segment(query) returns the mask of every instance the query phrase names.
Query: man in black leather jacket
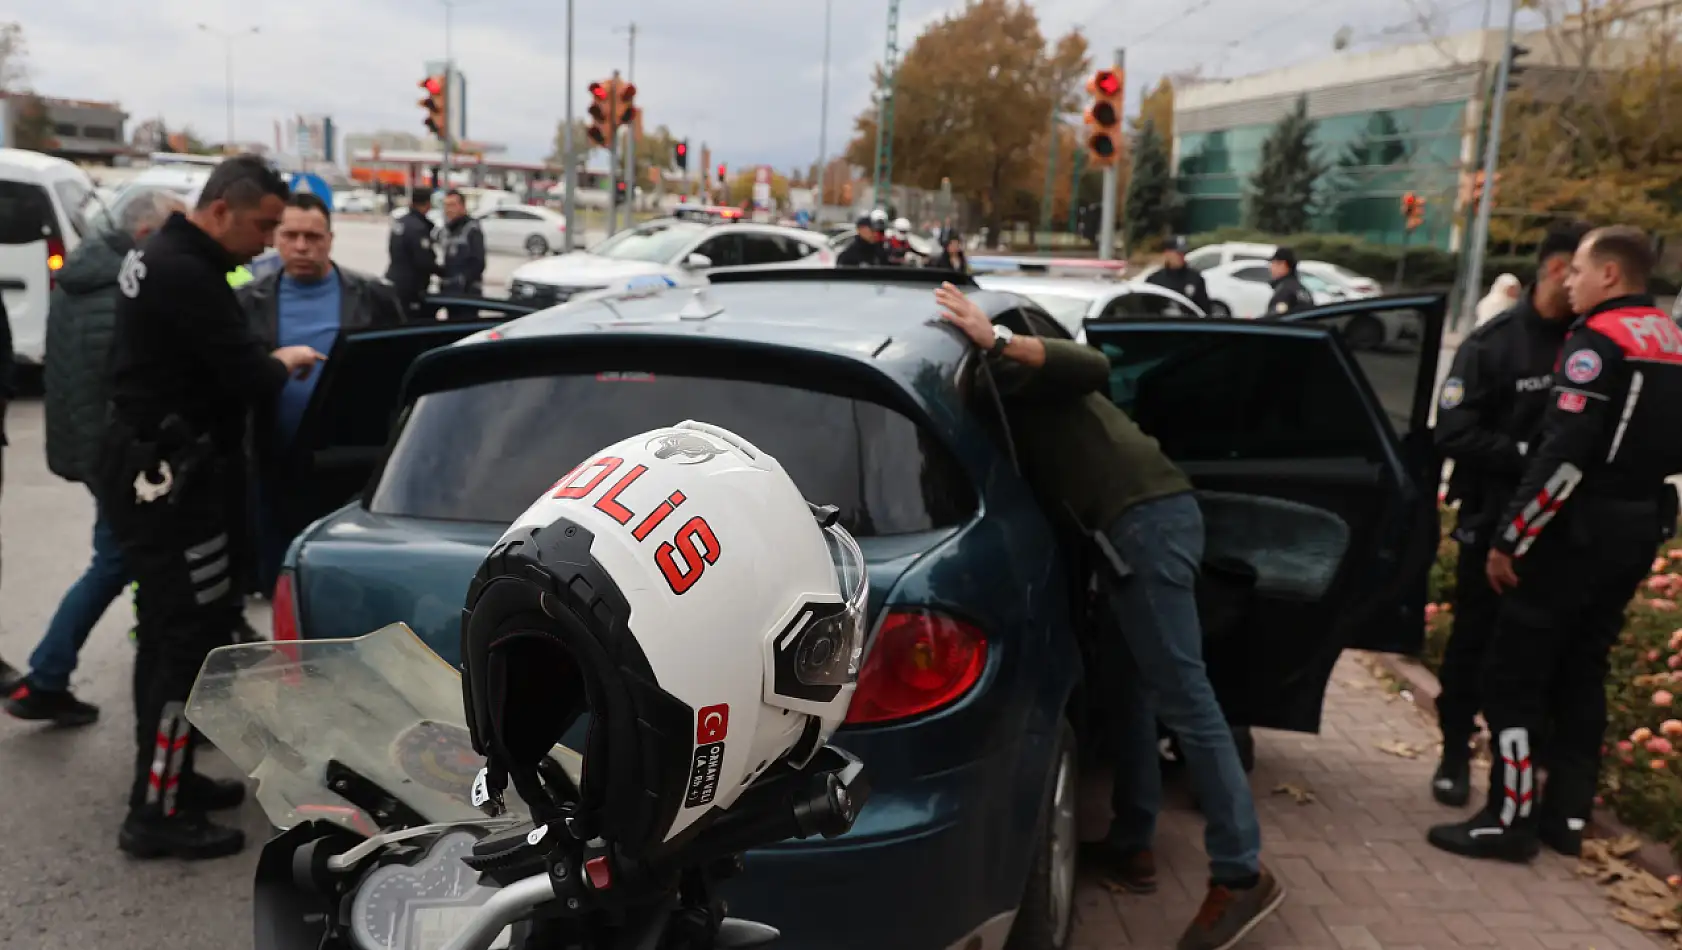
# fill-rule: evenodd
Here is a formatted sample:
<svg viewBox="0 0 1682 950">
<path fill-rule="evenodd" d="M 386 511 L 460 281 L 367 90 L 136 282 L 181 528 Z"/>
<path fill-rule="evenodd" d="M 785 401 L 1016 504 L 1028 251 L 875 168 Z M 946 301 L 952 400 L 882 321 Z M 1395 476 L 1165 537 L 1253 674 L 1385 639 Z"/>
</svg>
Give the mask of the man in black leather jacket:
<svg viewBox="0 0 1682 950">
<path fill-rule="evenodd" d="M 1452 630 L 1440 671 L 1443 692 L 1437 704 L 1444 745 L 1443 756 L 1433 780 L 1433 794 L 1441 803 L 1457 807 L 1469 800 L 1470 742 L 1474 735 L 1485 649 L 1495 625 L 1499 599 L 1484 577 L 1485 560 L 1502 511 L 1517 486 L 1529 447 L 1536 442 L 1543 414 L 1553 397 L 1553 368 L 1573 317 L 1565 286 L 1571 258 L 1588 227 L 1575 225 L 1550 231 L 1539 248 L 1537 278 L 1515 306 L 1474 329 L 1459 346 L 1439 396 L 1436 429 L 1436 446 L 1454 465 L 1446 500 L 1459 506 L 1454 538 L 1459 544 Z"/>
<path fill-rule="evenodd" d="M 276 231 L 275 242 L 283 268 L 238 288 L 238 298 L 251 322 L 254 334 L 271 348 L 301 343 L 329 353 L 342 333 L 402 324 L 404 311 L 390 282 L 345 268 L 332 260 L 331 212 L 316 195 L 303 193 L 292 196 Z M 258 594 L 271 593 L 288 542 L 306 525 L 309 506 L 297 504 L 309 480 L 302 462 L 290 450 L 320 374 L 288 381 L 278 398 L 255 406 L 251 453 L 256 464 L 257 495 L 253 509 L 257 517 L 258 555 L 252 584 Z"/>
</svg>

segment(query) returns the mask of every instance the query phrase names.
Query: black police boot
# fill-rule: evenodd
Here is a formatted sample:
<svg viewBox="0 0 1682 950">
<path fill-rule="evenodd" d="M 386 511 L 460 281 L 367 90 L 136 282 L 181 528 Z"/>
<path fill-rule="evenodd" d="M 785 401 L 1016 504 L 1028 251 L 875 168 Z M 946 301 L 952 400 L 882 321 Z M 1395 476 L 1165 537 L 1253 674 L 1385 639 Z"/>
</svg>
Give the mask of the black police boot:
<svg viewBox="0 0 1682 950">
<path fill-rule="evenodd" d="M 1581 819 L 1563 819 L 1545 815 L 1537 822 L 1537 835 L 1540 841 L 1556 853 L 1570 857 L 1579 857 L 1582 853 L 1583 831 L 1586 823 Z"/>
<path fill-rule="evenodd" d="M 141 859 L 173 857 L 185 860 L 205 860 L 235 855 L 244 848 L 244 836 L 241 831 L 212 823 L 202 812 L 180 811 L 166 818 L 156 806 L 150 805 L 131 809 L 122 826 L 119 835 L 119 848 L 130 856 Z"/>
<path fill-rule="evenodd" d="M 245 783 L 241 781 L 216 779 L 193 772 L 183 775 L 178 785 L 177 796 L 178 807 L 183 810 L 205 812 L 222 811 L 237 808 L 245 801 L 247 792 Z"/>
<path fill-rule="evenodd" d="M 0 697 L 10 696 L 23 679 L 23 673 L 0 658 Z"/>
<path fill-rule="evenodd" d="M 1439 803 L 1452 807 L 1462 807 L 1470 800 L 1470 750 L 1464 742 L 1457 744 L 1445 740 L 1443 755 L 1432 779 L 1432 795 Z"/>
<path fill-rule="evenodd" d="M 1509 827 L 1503 826 L 1495 812 L 1485 808 L 1465 822 L 1433 826 L 1428 832 L 1427 841 L 1434 846 L 1451 853 L 1479 859 L 1495 859 L 1519 863 L 1528 863 L 1539 853 L 1540 847 L 1533 821 L 1519 820 Z"/>
</svg>

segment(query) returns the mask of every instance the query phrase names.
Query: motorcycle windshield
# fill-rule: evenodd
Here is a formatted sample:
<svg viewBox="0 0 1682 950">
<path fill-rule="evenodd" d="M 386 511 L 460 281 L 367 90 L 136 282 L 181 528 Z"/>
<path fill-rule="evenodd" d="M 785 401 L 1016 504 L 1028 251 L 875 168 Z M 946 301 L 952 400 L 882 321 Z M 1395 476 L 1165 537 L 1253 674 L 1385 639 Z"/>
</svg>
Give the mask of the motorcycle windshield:
<svg viewBox="0 0 1682 950">
<path fill-rule="evenodd" d="M 484 814 L 471 804 L 471 787 L 485 760 L 473 750 L 463 711 L 462 685 L 458 672 L 429 649 L 405 624 L 394 624 L 355 639 L 258 642 L 218 648 L 209 654 L 188 700 L 187 719 L 258 784 L 257 799 L 271 822 L 282 830 L 310 820 L 326 820 L 365 836 L 377 833 L 383 823 L 331 788 L 328 772 L 334 762 L 373 784 L 429 823 L 483 820 Z M 582 759 L 559 746 L 555 756 L 576 782 Z M 511 789 L 505 797 L 510 814 L 530 814 Z"/>
</svg>

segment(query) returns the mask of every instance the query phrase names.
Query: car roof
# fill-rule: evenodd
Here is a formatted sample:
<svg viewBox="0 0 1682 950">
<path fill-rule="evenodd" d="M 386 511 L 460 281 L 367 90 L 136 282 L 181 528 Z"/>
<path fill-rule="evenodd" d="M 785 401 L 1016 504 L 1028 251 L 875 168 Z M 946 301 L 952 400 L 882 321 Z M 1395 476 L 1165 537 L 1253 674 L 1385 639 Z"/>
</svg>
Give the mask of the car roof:
<svg viewBox="0 0 1682 950">
<path fill-rule="evenodd" d="M 938 318 L 931 284 L 873 281 L 850 275 L 846 280 L 758 280 L 618 293 L 563 304 L 501 324 L 493 333 L 500 339 L 513 340 L 603 334 L 637 336 L 697 337 L 820 352 L 871 363 L 907 383 L 932 362 L 938 367 L 955 366 L 971 348 Z M 970 296 L 993 316 L 1019 305 L 1013 296 L 980 290 Z M 488 330 L 460 342 L 464 346 L 487 337 Z"/>
<path fill-rule="evenodd" d="M 1043 276 L 979 275 L 976 282 L 986 289 L 1023 294 L 1038 292 L 1054 293 L 1093 300 L 1108 296 L 1130 288 L 1125 282 L 1075 278 L 1063 278 Z"/>
<path fill-rule="evenodd" d="M 64 159 L 31 150 L 10 148 L 0 148 L 0 171 L 26 173 L 32 177 L 77 170 L 77 165 Z"/>
</svg>

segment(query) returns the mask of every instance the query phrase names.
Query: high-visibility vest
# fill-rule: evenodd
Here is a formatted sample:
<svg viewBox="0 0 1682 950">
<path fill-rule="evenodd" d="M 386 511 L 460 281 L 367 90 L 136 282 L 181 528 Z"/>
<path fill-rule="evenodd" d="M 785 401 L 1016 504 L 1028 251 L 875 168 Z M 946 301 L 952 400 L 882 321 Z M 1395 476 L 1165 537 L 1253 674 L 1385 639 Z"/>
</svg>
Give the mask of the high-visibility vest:
<svg viewBox="0 0 1682 950">
<path fill-rule="evenodd" d="M 231 287 L 237 288 L 255 279 L 251 272 L 243 264 L 229 273 L 227 277 L 229 283 Z"/>
</svg>

